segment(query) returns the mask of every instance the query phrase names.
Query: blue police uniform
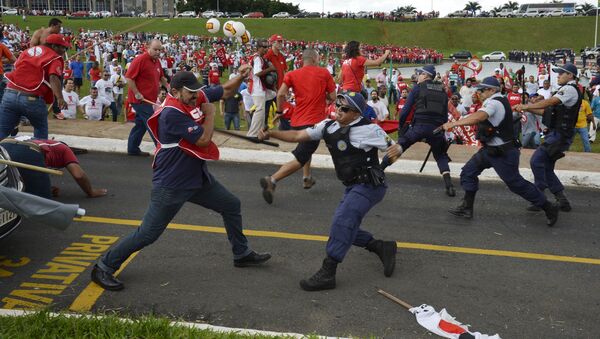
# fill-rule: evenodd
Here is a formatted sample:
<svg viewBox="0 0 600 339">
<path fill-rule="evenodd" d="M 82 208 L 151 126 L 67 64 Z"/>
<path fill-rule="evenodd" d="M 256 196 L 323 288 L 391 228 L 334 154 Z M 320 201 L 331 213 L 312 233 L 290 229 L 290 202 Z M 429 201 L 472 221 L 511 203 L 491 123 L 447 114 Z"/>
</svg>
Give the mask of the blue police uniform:
<svg viewBox="0 0 600 339">
<path fill-rule="evenodd" d="M 337 177 L 346 186 L 343 197 L 335 211 L 326 248 L 327 257 L 324 262 L 323 267 L 331 279 L 324 283 L 320 271 L 308 281 L 302 280 L 301 287 L 306 290 L 317 290 L 335 287 L 335 266 L 343 261 L 351 246 L 363 247 L 379 256 L 384 265 L 384 272 L 385 276 L 391 276 L 395 265 L 396 242 L 375 240 L 372 234 L 360 228 L 362 220 L 369 210 L 383 199 L 386 191 L 385 176 L 379 162 L 378 150 L 386 150 L 388 146 L 387 134 L 378 126 L 363 117 L 359 117 L 348 125 L 342 127 L 338 122 L 331 120 L 326 120 L 306 130 L 312 140 L 324 140 L 332 156 Z M 361 95 L 354 93 L 347 93 L 339 96 L 346 97 L 349 101 L 354 100 L 358 101 L 361 113 L 366 105 Z"/>
<path fill-rule="evenodd" d="M 431 146 L 431 150 L 440 172 L 444 177 L 448 196 L 455 196 L 454 189 L 450 180 L 449 158 L 447 153 L 448 145 L 443 132 L 434 134 L 434 130 L 448 121 L 448 98 L 442 83 L 427 80 L 414 87 L 411 91 L 401 112 L 399 122 L 399 129 L 401 131 L 410 112 L 414 108 L 415 110 L 411 125 L 407 131 L 398 138 L 398 143 L 404 152 L 415 143 L 423 140 Z M 432 66 L 426 66 L 419 71 L 435 76 L 435 68 Z"/>
<path fill-rule="evenodd" d="M 463 166 L 460 176 L 461 184 L 465 192 L 465 197 L 461 205 L 448 211 L 455 215 L 470 218 L 472 217 L 475 194 L 479 187 L 478 175 L 487 168 L 493 168 L 509 189 L 534 205 L 547 212 L 549 225 L 556 222 L 557 212 L 557 207 L 549 203 L 543 193 L 532 183 L 524 179 L 519 172 L 519 165 L 520 151 L 516 146 L 516 137 L 514 133 L 511 107 L 507 99 L 499 93 L 495 93 L 484 102 L 483 107 L 479 110 L 487 113 L 488 118 L 478 125 L 478 137 L 484 146 Z M 499 89 L 499 83 L 495 79 L 489 83 Z"/>
<path fill-rule="evenodd" d="M 560 88 L 554 96 L 560 100 L 562 104 L 546 109 L 542 122 L 548 127 L 550 131 L 545 137 L 544 143 L 536 149 L 530 160 L 530 164 L 534 177 L 535 185 L 542 191 L 548 189 L 556 196 L 562 211 L 568 211 L 572 210 L 570 204 L 564 195 L 564 187 L 556 175 L 554 171 L 556 161 L 564 156 L 573 141 L 574 129 L 577 119 L 582 99 L 582 95 L 576 85 L 575 81 L 571 81 Z"/>
</svg>

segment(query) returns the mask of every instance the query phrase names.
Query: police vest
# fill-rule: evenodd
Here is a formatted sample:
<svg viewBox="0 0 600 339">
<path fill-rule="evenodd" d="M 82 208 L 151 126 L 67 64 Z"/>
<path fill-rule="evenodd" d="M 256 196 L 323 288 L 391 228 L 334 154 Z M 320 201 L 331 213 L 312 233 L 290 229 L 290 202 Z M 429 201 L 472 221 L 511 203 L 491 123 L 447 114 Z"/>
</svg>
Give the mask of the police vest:
<svg viewBox="0 0 600 339">
<path fill-rule="evenodd" d="M 544 112 L 542 123 L 547 126 L 550 130 L 558 132 L 565 138 L 571 138 L 574 134 L 574 129 L 578 118 L 580 107 L 582 102 L 583 96 L 575 84 L 569 84 L 565 86 L 570 86 L 574 87 L 578 94 L 578 99 L 576 104 L 570 108 L 568 108 L 562 103 L 558 105 L 547 108 Z"/>
<path fill-rule="evenodd" d="M 478 124 L 477 135 L 476 137 L 485 145 L 494 137 L 499 137 L 504 143 L 515 142 L 515 138 L 513 126 L 512 114 L 512 110 L 508 100 L 506 97 L 496 97 L 492 100 L 497 100 L 503 105 L 505 113 L 504 117 L 500 124 L 496 127 L 487 119 Z"/>
<path fill-rule="evenodd" d="M 19 57 L 12 72 L 5 74 L 8 81 L 16 90 L 27 92 L 35 92 L 42 87 L 46 87 L 43 92 L 46 104 L 53 102 L 53 95 L 49 81 L 49 77 L 45 69 L 49 64 L 58 59 L 62 61 L 62 56 L 59 55 L 52 49 L 43 45 L 32 47 L 22 52 Z M 62 73 L 62 64 L 61 71 Z"/>
<path fill-rule="evenodd" d="M 416 101 L 414 117 L 417 122 L 428 122 L 440 125 L 448 121 L 448 97 L 441 82 L 435 82 L 428 80 L 419 84 L 419 94 Z"/>
<path fill-rule="evenodd" d="M 211 141 L 209 145 L 205 147 L 200 147 L 182 138 L 176 143 L 161 143 L 158 132 L 159 124 L 159 116 L 164 109 L 174 109 L 180 113 L 188 116 L 200 125 L 204 122 L 205 117 L 199 108 L 195 108 L 184 105 L 178 100 L 169 94 L 167 98 L 149 119 L 148 118 L 147 124 L 150 132 L 156 141 L 155 160 L 160 150 L 165 149 L 179 147 L 181 151 L 190 156 L 205 160 L 219 160 L 219 151 L 216 145 Z"/>
<path fill-rule="evenodd" d="M 333 160 L 337 177 L 347 186 L 355 184 L 366 183 L 373 183 L 371 177 L 371 169 L 380 169 L 377 147 L 367 151 L 354 147 L 351 143 L 349 137 L 351 128 L 372 124 L 368 120 L 362 117 L 360 121 L 354 125 L 342 127 L 332 133 L 328 133 L 328 129 L 335 121 L 332 120 L 326 123 L 323 133 L 323 138 L 328 148 Z M 384 171 L 380 171 L 382 176 Z"/>
</svg>

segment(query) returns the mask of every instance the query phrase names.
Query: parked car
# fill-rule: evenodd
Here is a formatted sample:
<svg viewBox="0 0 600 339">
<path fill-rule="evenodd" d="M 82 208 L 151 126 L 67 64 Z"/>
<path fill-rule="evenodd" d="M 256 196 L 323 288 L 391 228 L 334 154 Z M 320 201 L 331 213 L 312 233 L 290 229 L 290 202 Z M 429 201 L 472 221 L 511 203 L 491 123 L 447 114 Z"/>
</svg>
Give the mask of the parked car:
<svg viewBox="0 0 600 339">
<path fill-rule="evenodd" d="M 4 15 L 18 15 L 18 10 L 14 8 L 9 8 L 5 10 L 1 13 Z"/>
<path fill-rule="evenodd" d="M 202 17 L 207 19 L 212 18 L 218 17 L 216 12 L 212 10 L 207 10 L 209 11 L 202 12 L 201 15 Z"/>
<path fill-rule="evenodd" d="M 486 61 L 498 60 L 502 61 L 506 59 L 506 56 L 504 52 L 500 51 L 494 51 L 490 53 L 482 56 L 482 59 Z"/>
<path fill-rule="evenodd" d="M 242 13 L 240 12 L 225 12 L 224 17 L 229 18 L 240 18 L 242 17 Z"/>
<path fill-rule="evenodd" d="M 492 12 L 482 11 L 476 16 L 479 17 L 485 18 L 489 17 L 493 17 L 494 16 Z"/>
<path fill-rule="evenodd" d="M 587 49 L 581 53 L 581 57 L 584 59 L 596 59 L 596 58 L 600 52 L 600 47 L 593 47 Z"/>
<path fill-rule="evenodd" d="M 193 11 L 185 11 L 176 15 L 178 16 L 176 17 L 196 17 L 196 13 Z"/>
<path fill-rule="evenodd" d="M 471 59 L 472 57 L 471 51 L 461 50 L 450 55 L 450 58 L 455 59 Z"/>
<path fill-rule="evenodd" d="M 109 11 L 101 11 L 100 14 L 100 16 L 104 18 L 108 17 L 112 17 L 112 13 Z"/>
<path fill-rule="evenodd" d="M 502 9 L 501 11 L 496 13 L 495 17 L 500 17 L 509 18 L 517 16 L 517 13 L 510 9 Z"/>
<path fill-rule="evenodd" d="M 277 13 L 271 16 L 274 18 L 289 18 L 290 16 L 291 15 L 287 12 L 281 12 Z"/>
<path fill-rule="evenodd" d="M 317 12 L 308 12 L 306 17 L 309 18 L 321 18 L 321 13 Z"/>
<path fill-rule="evenodd" d="M 22 191 L 24 186 L 19 173 L 15 167 L 0 164 L 0 185 Z M 4 238 L 18 227 L 21 221 L 21 216 L 8 210 L 0 209 L 0 239 Z M 8 153 L 4 148 L 0 147 L 0 159 L 6 160 L 10 160 L 10 157 Z"/>
<path fill-rule="evenodd" d="M 523 16 L 521 17 L 539 17 L 543 15 L 539 10 L 535 9 L 529 9 L 521 15 Z"/>
<path fill-rule="evenodd" d="M 450 13 L 446 16 L 449 18 L 462 17 L 468 17 L 472 14 L 471 13 L 470 11 L 462 10 L 457 10 L 457 11 Z"/>
<path fill-rule="evenodd" d="M 552 51 L 551 54 L 553 56 L 556 58 L 562 58 L 570 56 L 572 53 L 573 55 L 573 50 L 569 48 L 560 48 Z"/>
<path fill-rule="evenodd" d="M 356 17 L 359 18 L 370 18 L 371 16 L 372 15 L 368 12 L 364 11 L 359 11 L 361 12 L 356 13 Z"/>
<path fill-rule="evenodd" d="M 71 13 L 71 16 L 74 17 L 87 17 L 89 16 L 89 12 L 85 11 L 78 11 Z"/>
<path fill-rule="evenodd" d="M 243 18 L 264 18 L 264 14 L 261 12 L 251 12 L 244 15 L 243 14 Z"/>
</svg>

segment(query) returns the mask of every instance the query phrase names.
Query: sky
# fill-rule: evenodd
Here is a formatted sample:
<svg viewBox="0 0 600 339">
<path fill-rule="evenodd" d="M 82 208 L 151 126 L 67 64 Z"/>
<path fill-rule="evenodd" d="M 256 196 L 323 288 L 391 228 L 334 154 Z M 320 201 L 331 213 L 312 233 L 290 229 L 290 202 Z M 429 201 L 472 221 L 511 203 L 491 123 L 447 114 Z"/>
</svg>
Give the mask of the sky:
<svg viewBox="0 0 600 339">
<path fill-rule="evenodd" d="M 458 10 L 462 10 L 468 1 L 445 0 L 379 0 L 373 1 L 355 0 L 281 0 L 284 2 L 291 2 L 299 5 L 301 10 L 321 12 L 324 2 L 325 13 L 330 12 L 343 12 L 348 11 L 352 12 L 365 11 L 381 11 L 388 12 L 402 6 L 411 5 L 417 8 L 417 11 L 431 12 L 433 3 L 433 9 L 440 12 L 441 17 L 445 16 L 449 13 Z M 488 11 L 497 6 L 501 6 L 508 1 L 488 0 L 480 0 L 478 1 L 484 10 Z M 590 3 L 595 4 L 596 0 L 566 0 L 562 2 L 574 2 L 578 4 Z M 520 4 L 531 3 L 542 3 L 551 1 L 530 0 L 528 1 L 516 1 Z"/>
</svg>

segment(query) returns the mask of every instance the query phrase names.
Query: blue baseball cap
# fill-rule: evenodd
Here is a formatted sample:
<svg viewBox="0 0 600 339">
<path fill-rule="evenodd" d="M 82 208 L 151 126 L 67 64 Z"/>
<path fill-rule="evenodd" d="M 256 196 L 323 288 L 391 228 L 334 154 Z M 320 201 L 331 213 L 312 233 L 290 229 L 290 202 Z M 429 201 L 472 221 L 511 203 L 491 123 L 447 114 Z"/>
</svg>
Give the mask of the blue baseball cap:
<svg viewBox="0 0 600 339">
<path fill-rule="evenodd" d="M 337 98 L 340 99 L 342 98 L 346 100 L 350 106 L 362 114 L 365 110 L 367 105 L 364 98 L 361 93 L 351 92 L 344 92 L 346 93 L 341 93 L 337 95 Z"/>
<path fill-rule="evenodd" d="M 483 79 L 480 83 L 475 86 L 474 87 L 479 90 L 480 89 L 487 89 L 492 88 L 500 90 L 500 84 L 496 77 L 492 77 L 491 76 Z"/>
<path fill-rule="evenodd" d="M 436 70 L 434 66 L 432 65 L 427 65 L 423 67 L 416 70 L 419 74 L 422 73 L 426 73 L 430 75 L 431 77 L 435 77 L 436 75 Z"/>
<path fill-rule="evenodd" d="M 552 70 L 554 72 L 561 74 L 566 72 L 571 74 L 577 77 L 578 73 L 577 67 L 573 64 L 571 63 L 567 63 L 562 66 L 553 67 Z"/>
</svg>

